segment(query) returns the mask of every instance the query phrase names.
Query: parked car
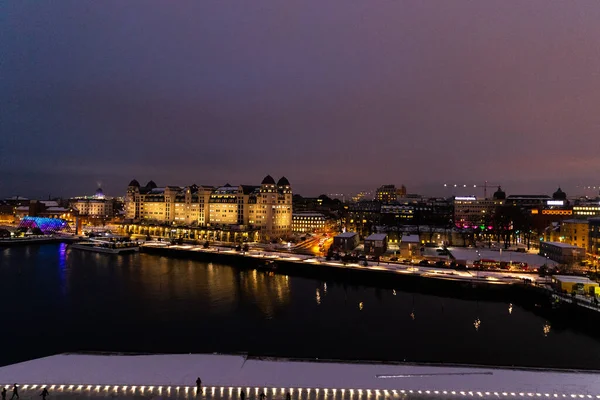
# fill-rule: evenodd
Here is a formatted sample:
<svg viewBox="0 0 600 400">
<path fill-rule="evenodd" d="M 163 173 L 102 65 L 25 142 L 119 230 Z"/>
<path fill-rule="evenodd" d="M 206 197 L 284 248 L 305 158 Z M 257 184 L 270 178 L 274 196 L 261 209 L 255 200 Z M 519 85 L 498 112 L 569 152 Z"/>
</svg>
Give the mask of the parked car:
<svg viewBox="0 0 600 400">
<path fill-rule="evenodd" d="M 423 266 L 428 266 L 430 265 L 428 260 L 422 260 L 416 265 Z"/>
<path fill-rule="evenodd" d="M 398 261 L 398 257 L 392 257 L 391 256 L 390 261 Z"/>
<path fill-rule="evenodd" d="M 436 267 L 443 267 L 445 268 L 447 266 L 446 263 L 447 262 L 441 261 L 437 261 L 435 264 Z"/>
</svg>

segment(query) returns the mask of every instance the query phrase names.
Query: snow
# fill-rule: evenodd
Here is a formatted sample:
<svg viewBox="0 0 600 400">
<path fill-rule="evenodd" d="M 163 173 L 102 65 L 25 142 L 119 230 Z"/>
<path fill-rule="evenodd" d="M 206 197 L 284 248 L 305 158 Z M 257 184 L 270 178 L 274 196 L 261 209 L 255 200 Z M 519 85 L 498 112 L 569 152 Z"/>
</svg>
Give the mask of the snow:
<svg viewBox="0 0 600 400">
<path fill-rule="evenodd" d="M 63 354 L 29 361 L 0 368 L 0 383 L 9 385 L 15 382 L 20 384 L 55 385 L 152 385 L 192 386 L 199 375 L 205 387 L 290 388 L 320 389 L 421 390 L 491 392 L 507 392 L 541 394 L 600 395 L 600 374 L 593 372 L 569 372 L 537 370 L 463 367 L 451 367 L 424 365 L 346 363 L 297 361 L 274 359 L 261 360 L 229 355 L 89 355 Z"/>
<path fill-rule="evenodd" d="M 535 254 L 515 252 L 513 251 L 504 251 L 483 249 L 452 247 L 448 249 L 457 260 L 477 261 L 479 258 L 500 261 L 511 262 L 521 262 L 526 263 L 530 266 L 537 267 L 547 264 L 549 266 L 554 266 L 559 264 L 554 261 L 550 260 L 542 256 Z"/>
<path fill-rule="evenodd" d="M 402 243 L 412 243 L 419 244 L 420 242 L 419 235 L 402 235 L 401 240 Z"/>
</svg>

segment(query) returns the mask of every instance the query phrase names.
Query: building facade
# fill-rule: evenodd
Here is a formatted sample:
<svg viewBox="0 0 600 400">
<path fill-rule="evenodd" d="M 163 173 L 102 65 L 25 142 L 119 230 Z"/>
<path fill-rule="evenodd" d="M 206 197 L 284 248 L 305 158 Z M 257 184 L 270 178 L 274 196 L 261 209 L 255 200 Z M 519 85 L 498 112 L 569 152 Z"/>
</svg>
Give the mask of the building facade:
<svg viewBox="0 0 600 400">
<path fill-rule="evenodd" d="M 301 213 L 292 213 L 292 231 L 297 233 L 316 232 L 321 232 L 325 230 L 326 219 L 324 215 L 320 213 L 312 213 L 305 212 Z"/>
<path fill-rule="evenodd" d="M 572 219 L 562 220 L 560 227 L 560 242 L 586 249 L 588 249 L 589 243 L 589 225 L 587 220 Z"/>
<path fill-rule="evenodd" d="M 588 221 L 589 225 L 588 226 L 588 237 L 589 235 L 588 249 L 591 254 L 595 256 L 597 260 L 600 255 L 600 218 L 590 218 Z"/>
<path fill-rule="evenodd" d="M 136 180 L 132 180 L 128 186 L 125 202 L 125 217 L 130 223 L 163 224 L 171 224 L 176 226 L 207 227 L 219 228 L 237 226 L 239 230 L 259 228 L 262 238 L 267 240 L 286 237 L 292 233 L 292 190 L 288 180 L 284 176 L 276 183 L 271 176 L 266 176 L 260 186 L 241 185 L 233 186 L 228 184 L 218 187 L 193 185 L 184 187 L 174 186 L 158 187 L 152 180 L 143 187 Z"/>
<path fill-rule="evenodd" d="M 582 260 L 585 258 L 586 252 L 584 248 L 579 247 L 564 243 L 556 242 L 540 242 L 540 250 L 539 254 L 552 260 L 564 264 L 572 264 Z"/>
<path fill-rule="evenodd" d="M 473 196 L 467 197 L 454 197 L 454 225 L 461 227 L 470 227 L 477 226 L 481 224 L 489 224 L 491 220 L 491 217 L 496 208 L 504 204 L 504 200 L 498 199 L 479 199 Z"/>
<path fill-rule="evenodd" d="M 74 209 L 80 216 L 86 216 L 92 218 L 111 218 L 114 212 L 112 199 L 106 197 L 101 188 L 98 188 L 93 196 L 86 196 L 71 198 L 69 201 L 70 207 Z"/>
</svg>

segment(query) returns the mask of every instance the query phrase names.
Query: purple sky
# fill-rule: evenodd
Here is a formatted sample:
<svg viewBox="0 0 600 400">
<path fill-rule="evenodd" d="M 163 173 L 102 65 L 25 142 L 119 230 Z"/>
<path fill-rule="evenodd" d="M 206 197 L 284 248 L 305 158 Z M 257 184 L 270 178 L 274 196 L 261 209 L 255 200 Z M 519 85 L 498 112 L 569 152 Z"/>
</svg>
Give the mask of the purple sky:
<svg viewBox="0 0 600 400">
<path fill-rule="evenodd" d="M 17 194 L 32 196 L 91 194 L 99 181 L 109 195 L 121 194 L 131 178 L 163 184 L 258 184 L 265 174 L 288 177 L 296 191 L 306 195 L 371 189 L 385 183 L 406 184 L 410 192 L 447 195 L 442 183 L 501 182 L 508 193 L 552 193 L 559 184 L 572 195 L 579 185 L 600 185 L 600 1 L 492 0 L 485 1 L 317 0 L 70 1 L 53 2 L 7 1 L 0 4 L 0 197 Z"/>
</svg>

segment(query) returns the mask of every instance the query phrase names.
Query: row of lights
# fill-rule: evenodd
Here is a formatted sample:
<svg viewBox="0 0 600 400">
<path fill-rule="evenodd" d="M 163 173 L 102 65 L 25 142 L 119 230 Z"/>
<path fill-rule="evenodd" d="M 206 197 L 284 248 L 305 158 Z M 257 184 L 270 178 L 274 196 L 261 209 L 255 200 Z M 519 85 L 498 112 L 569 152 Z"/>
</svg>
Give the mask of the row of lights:
<svg viewBox="0 0 600 400">
<path fill-rule="evenodd" d="M 537 397 L 556 398 L 591 399 L 593 398 L 600 399 L 600 395 L 595 396 L 588 394 L 558 394 L 523 392 L 497 392 L 465 391 L 415 390 L 343 389 L 330 389 L 326 388 L 322 391 L 327 396 L 330 390 L 335 397 L 338 390 L 343 396 L 347 390 L 352 397 L 355 391 L 358 393 L 359 397 L 365 392 L 369 398 L 374 391 L 377 397 L 382 394 L 388 397 L 391 392 L 394 396 L 410 394 L 421 394 L 475 396 L 482 397 L 486 396 L 505 397 Z M 173 389 L 178 393 L 183 390 L 187 395 L 189 392 L 196 393 L 195 387 L 189 386 L 139 386 L 117 385 L 66 385 L 24 384 L 20 389 L 27 390 L 43 389 L 65 391 L 63 390 L 80 391 L 85 390 L 98 392 L 103 391 L 108 392 L 112 389 L 115 393 L 120 390 L 127 392 L 129 389 L 133 394 L 139 389 L 142 394 L 147 389 L 150 393 L 156 389 L 159 394 L 164 390 L 169 394 Z M 309 394 L 313 389 L 318 397 L 321 388 L 289 388 L 287 392 L 292 393 L 296 390 L 301 394 L 304 389 Z M 211 395 L 213 395 L 218 388 L 221 396 L 226 388 L 231 396 L 233 392 L 234 387 L 213 387 L 211 387 Z M 382 379 L 393 378 L 396 376 L 381 375 L 377 377 Z M 242 387 L 237 387 L 235 392 L 239 395 L 244 388 Z M 277 388 L 270 388 L 274 396 L 277 392 Z M 258 394 L 259 388 L 254 386 L 255 393 Z M 3 385 L 7 390 L 13 385 Z M 286 389 L 280 388 L 281 394 L 285 393 Z M 206 388 L 202 388 L 202 394 L 206 394 Z M 246 392 L 251 392 L 250 387 L 246 387 Z M 269 390 L 265 388 L 262 390 L 267 394 Z"/>
</svg>

